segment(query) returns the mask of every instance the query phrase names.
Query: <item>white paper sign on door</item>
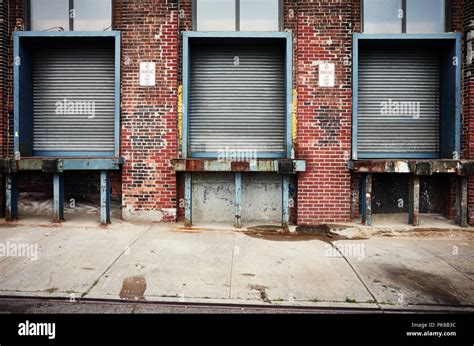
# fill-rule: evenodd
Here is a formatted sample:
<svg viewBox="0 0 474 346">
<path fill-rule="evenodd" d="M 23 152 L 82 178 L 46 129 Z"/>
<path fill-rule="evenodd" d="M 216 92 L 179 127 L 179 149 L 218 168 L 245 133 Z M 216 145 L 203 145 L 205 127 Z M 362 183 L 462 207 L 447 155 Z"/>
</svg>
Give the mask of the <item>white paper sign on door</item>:
<svg viewBox="0 0 474 346">
<path fill-rule="evenodd" d="M 155 86 L 156 73 L 155 72 L 156 67 L 154 62 L 140 62 L 140 86 Z"/>
<path fill-rule="evenodd" d="M 319 87 L 334 87 L 335 85 L 335 64 L 333 63 L 321 63 L 319 66 Z"/>
</svg>

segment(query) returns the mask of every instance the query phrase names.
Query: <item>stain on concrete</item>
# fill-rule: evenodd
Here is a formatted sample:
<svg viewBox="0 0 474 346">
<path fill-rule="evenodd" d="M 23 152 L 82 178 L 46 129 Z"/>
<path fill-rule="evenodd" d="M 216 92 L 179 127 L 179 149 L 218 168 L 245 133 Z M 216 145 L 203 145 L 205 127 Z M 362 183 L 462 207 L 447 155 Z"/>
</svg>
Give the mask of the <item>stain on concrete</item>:
<svg viewBox="0 0 474 346">
<path fill-rule="evenodd" d="M 282 226 L 274 225 L 257 225 L 259 226 L 248 227 L 247 230 L 250 231 L 268 231 L 281 232 L 281 233 L 285 232 Z"/>
<path fill-rule="evenodd" d="M 122 288 L 119 294 L 120 298 L 126 300 L 145 300 L 144 293 L 147 287 L 145 278 L 142 274 L 138 276 L 128 277 L 123 280 Z"/>
<path fill-rule="evenodd" d="M 15 221 L 4 221 L 0 223 L 0 228 L 10 228 L 22 226 L 17 222 Z"/>
<path fill-rule="evenodd" d="M 474 232 L 469 230 L 442 228 L 420 228 L 404 229 L 400 230 L 386 229 L 379 229 L 374 232 L 372 236 L 385 237 L 395 237 L 400 236 L 404 237 L 427 238 L 444 238 L 455 239 L 474 240 Z"/>
<path fill-rule="evenodd" d="M 54 287 L 50 288 L 49 288 L 44 291 L 51 294 L 54 293 L 58 291 L 58 288 Z"/>
<path fill-rule="evenodd" d="M 386 274 L 387 278 L 396 283 L 399 289 L 403 290 L 404 287 L 418 292 L 417 296 L 419 296 L 425 300 L 423 297 L 429 297 L 437 303 L 439 304 L 452 305 L 461 305 L 460 297 L 465 298 L 465 295 L 456 288 L 452 281 L 445 277 L 437 275 L 431 272 L 430 273 L 408 268 L 404 266 L 384 265 L 383 269 Z"/>
<path fill-rule="evenodd" d="M 252 273 L 242 273 L 239 275 L 245 276 L 249 276 L 253 277 L 256 275 Z"/>
<path fill-rule="evenodd" d="M 264 302 L 268 303 L 272 303 L 268 296 L 266 292 L 266 289 L 269 287 L 258 285 L 249 285 L 249 287 L 251 290 L 255 290 L 259 292 L 261 300 Z"/>
<path fill-rule="evenodd" d="M 295 232 L 286 231 L 280 227 L 276 226 L 257 226 L 248 228 L 246 231 L 243 231 L 244 234 L 250 237 L 273 241 L 301 241 L 318 240 L 329 243 L 340 240 L 361 240 L 367 238 L 357 237 L 348 237 L 332 232 L 330 227 L 326 224 L 321 224 L 319 225 L 306 225 L 297 227 Z"/>
</svg>

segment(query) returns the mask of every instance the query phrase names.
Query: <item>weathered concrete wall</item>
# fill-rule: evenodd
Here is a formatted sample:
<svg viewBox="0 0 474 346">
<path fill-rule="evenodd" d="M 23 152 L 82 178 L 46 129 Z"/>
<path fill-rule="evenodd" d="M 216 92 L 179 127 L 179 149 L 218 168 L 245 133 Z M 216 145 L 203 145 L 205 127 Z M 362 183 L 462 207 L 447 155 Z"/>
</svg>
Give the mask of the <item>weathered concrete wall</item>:
<svg viewBox="0 0 474 346">
<path fill-rule="evenodd" d="M 192 197 L 192 214 L 193 222 L 221 222 L 234 223 L 234 203 L 235 187 L 233 174 L 229 173 L 193 173 L 192 182 L 193 180 Z"/>
<path fill-rule="evenodd" d="M 242 222 L 281 222 L 282 218 L 282 177 L 277 174 L 242 174 Z"/>
<path fill-rule="evenodd" d="M 193 173 L 192 206 L 192 210 L 193 222 L 219 222 L 234 223 L 235 208 L 234 206 L 235 196 L 235 182 L 233 173 Z M 241 215 L 243 224 L 253 222 L 266 222 L 277 223 L 282 221 L 282 177 L 277 174 L 265 174 L 261 173 L 257 174 L 246 173 L 242 175 Z"/>
</svg>

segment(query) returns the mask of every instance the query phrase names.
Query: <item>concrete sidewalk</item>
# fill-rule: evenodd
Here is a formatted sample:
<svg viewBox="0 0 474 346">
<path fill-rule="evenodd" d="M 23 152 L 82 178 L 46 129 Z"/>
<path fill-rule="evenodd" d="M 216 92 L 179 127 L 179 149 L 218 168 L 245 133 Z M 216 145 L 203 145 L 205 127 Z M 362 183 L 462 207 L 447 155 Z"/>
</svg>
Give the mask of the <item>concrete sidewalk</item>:
<svg viewBox="0 0 474 346">
<path fill-rule="evenodd" d="M 328 306 L 375 307 L 387 309 L 415 308 L 431 310 L 441 309 L 474 311 L 474 233 L 470 230 L 447 230 L 440 232 L 409 233 L 395 236 L 372 236 L 367 239 L 355 239 L 339 240 L 339 236 L 325 239 L 310 235 L 284 235 L 258 230 L 245 232 L 228 229 L 184 229 L 180 225 L 168 224 L 143 225 L 119 222 L 104 228 L 67 223 L 59 226 L 46 225 L 0 223 L 0 251 L 0 273 L 0 296 L 17 296 L 139 300 L 220 303 Z M 18 257 L 14 250 L 26 245 L 31 250 L 27 257 Z"/>
</svg>

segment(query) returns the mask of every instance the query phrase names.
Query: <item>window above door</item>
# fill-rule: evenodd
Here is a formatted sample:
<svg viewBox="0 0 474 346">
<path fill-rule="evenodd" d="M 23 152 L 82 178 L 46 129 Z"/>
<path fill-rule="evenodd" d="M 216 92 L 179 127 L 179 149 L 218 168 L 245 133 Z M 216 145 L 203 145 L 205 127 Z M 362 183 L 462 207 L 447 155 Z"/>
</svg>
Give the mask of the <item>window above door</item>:
<svg viewBox="0 0 474 346">
<path fill-rule="evenodd" d="M 282 20 L 282 0 L 193 0 L 193 30 L 198 31 L 281 31 L 283 27 Z"/>
<path fill-rule="evenodd" d="M 427 33 L 441 33 L 449 31 L 449 14 L 449 0 L 362 0 L 362 31 L 365 33 L 391 34 L 396 33 L 414 33 L 418 34 Z"/>
<path fill-rule="evenodd" d="M 27 28 L 32 31 L 103 31 L 110 30 L 112 26 L 112 0 L 26 0 L 25 3 L 26 8 L 25 12 Z"/>
</svg>

